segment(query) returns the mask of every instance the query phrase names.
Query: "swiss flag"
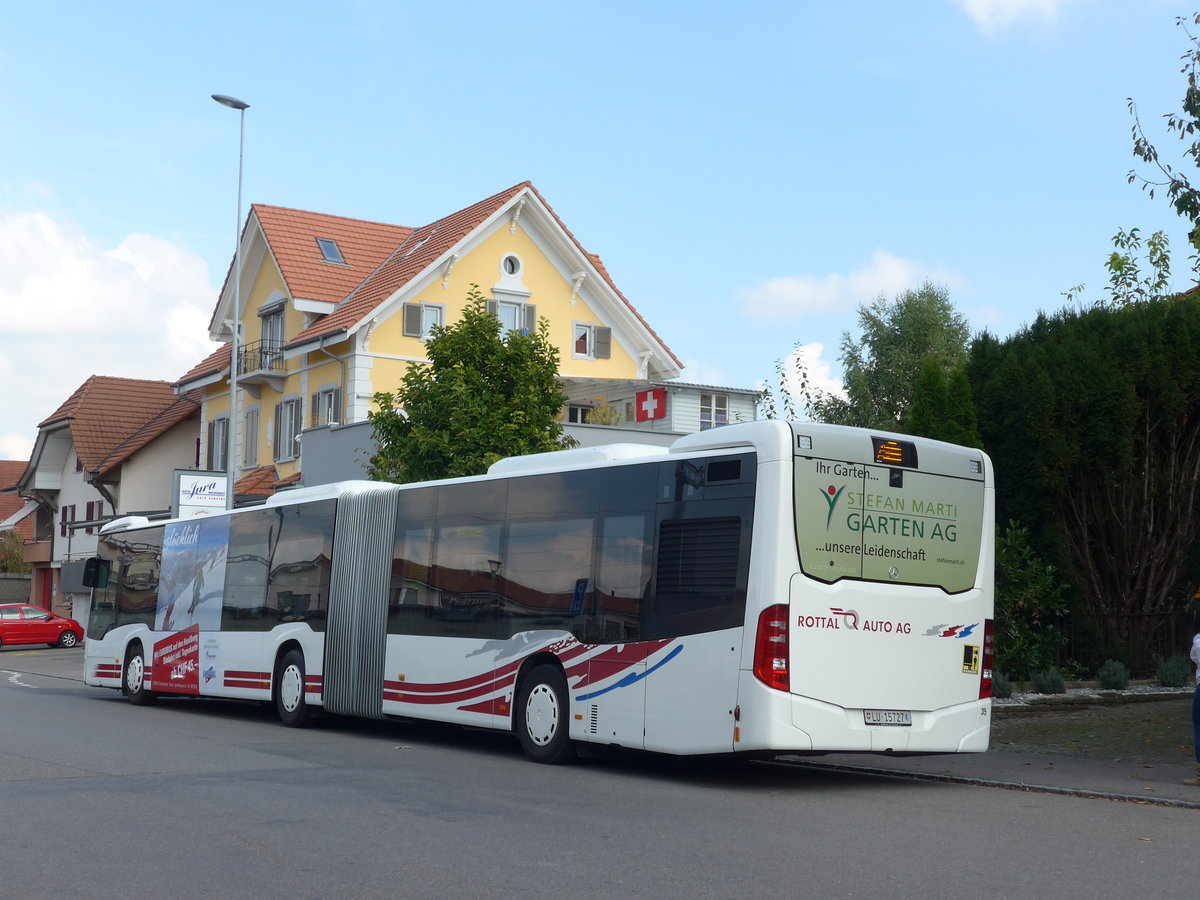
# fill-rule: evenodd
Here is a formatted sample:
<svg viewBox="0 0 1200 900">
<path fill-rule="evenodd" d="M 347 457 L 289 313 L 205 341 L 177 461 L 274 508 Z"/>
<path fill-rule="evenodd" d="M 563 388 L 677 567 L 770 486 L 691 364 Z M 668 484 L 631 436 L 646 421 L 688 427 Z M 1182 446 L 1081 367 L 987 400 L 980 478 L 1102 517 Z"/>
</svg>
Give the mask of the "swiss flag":
<svg viewBox="0 0 1200 900">
<path fill-rule="evenodd" d="M 656 388 L 636 393 L 635 401 L 635 422 L 641 422 L 666 418 L 666 388 Z"/>
</svg>

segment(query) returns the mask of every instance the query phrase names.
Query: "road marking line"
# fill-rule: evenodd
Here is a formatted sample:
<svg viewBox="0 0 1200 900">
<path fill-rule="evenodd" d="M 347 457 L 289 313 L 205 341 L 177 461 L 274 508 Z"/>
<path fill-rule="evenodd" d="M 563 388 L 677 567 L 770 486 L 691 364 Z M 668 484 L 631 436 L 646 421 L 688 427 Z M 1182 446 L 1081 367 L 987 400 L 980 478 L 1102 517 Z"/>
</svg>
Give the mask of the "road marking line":
<svg viewBox="0 0 1200 900">
<path fill-rule="evenodd" d="M 10 676 L 8 680 L 10 684 L 17 686 L 34 689 L 38 689 L 36 685 L 27 684 L 20 681 L 22 675 L 27 673 L 16 672 L 11 670 L 0 670 L 0 672 L 6 673 Z"/>
</svg>

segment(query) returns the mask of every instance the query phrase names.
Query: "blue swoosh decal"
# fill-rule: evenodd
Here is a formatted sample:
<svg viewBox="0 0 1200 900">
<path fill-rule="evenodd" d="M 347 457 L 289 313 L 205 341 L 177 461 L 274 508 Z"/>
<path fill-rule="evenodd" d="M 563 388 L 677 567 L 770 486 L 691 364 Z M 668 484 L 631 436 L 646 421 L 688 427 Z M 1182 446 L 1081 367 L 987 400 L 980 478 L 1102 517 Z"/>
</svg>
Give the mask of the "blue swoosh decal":
<svg viewBox="0 0 1200 900">
<path fill-rule="evenodd" d="M 620 688 L 628 687 L 643 679 L 675 658 L 683 649 L 683 645 L 678 645 L 661 660 L 643 673 L 632 672 L 613 685 L 595 692 L 578 696 L 574 699 L 578 702 L 586 701 Z"/>
</svg>

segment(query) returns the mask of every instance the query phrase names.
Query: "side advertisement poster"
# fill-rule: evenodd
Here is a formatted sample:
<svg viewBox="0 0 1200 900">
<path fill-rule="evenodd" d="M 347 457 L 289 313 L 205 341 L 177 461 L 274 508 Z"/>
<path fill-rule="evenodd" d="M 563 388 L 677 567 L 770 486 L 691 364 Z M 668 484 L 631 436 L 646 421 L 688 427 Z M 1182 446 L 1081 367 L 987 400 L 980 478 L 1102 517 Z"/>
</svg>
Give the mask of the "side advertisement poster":
<svg viewBox="0 0 1200 900">
<path fill-rule="evenodd" d="M 155 630 L 161 632 L 178 632 L 194 625 L 205 631 L 219 631 L 224 590 L 230 522 L 229 516 L 220 516 L 167 525 L 164 532 L 161 569 L 158 587 Z"/>
</svg>

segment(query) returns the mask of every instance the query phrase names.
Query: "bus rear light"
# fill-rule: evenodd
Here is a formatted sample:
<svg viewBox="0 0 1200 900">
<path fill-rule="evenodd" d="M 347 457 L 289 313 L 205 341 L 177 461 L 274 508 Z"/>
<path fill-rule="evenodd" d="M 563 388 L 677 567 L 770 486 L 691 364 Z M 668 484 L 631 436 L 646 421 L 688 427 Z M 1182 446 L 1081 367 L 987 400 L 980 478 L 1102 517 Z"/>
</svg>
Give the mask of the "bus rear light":
<svg viewBox="0 0 1200 900">
<path fill-rule="evenodd" d="M 979 695 L 979 699 L 985 699 L 993 697 L 993 673 L 995 638 L 995 631 L 994 620 L 986 619 L 984 625 L 984 637 L 981 664 L 982 668 Z"/>
<path fill-rule="evenodd" d="M 753 671 L 756 678 L 770 688 L 785 691 L 790 690 L 788 619 L 788 609 L 786 605 L 778 604 L 763 611 L 759 618 L 755 645 Z"/>
</svg>

